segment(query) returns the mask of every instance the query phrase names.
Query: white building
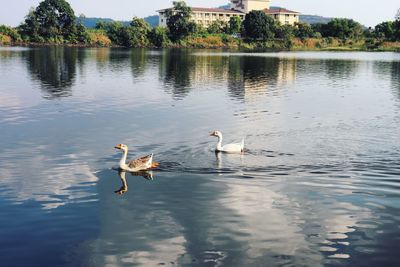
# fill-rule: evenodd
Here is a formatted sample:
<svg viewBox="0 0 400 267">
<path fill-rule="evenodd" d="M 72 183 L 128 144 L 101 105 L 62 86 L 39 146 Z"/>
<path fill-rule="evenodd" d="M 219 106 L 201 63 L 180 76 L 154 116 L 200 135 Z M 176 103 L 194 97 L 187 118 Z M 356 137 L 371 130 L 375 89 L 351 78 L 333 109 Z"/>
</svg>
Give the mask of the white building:
<svg viewBox="0 0 400 267">
<path fill-rule="evenodd" d="M 271 0 L 231 0 L 230 9 L 214 8 L 206 8 L 192 7 L 192 14 L 191 19 L 196 23 L 205 27 L 208 27 L 212 22 L 217 21 L 228 22 L 232 16 L 239 16 L 243 21 L 246 14 L 254 10 L 260 10 L 271 16 L 282 24 L 294 25 L 297 22 L 299 22 L 299 14 L 300 13 L 281 8 L 279 9 L 270 9 L 270 4 Z M 159 16 L 159 25 L 166 27 L 167 25 L 167 21 L 165 13 L 168 9 L 158 10 Z"/>
</svg>

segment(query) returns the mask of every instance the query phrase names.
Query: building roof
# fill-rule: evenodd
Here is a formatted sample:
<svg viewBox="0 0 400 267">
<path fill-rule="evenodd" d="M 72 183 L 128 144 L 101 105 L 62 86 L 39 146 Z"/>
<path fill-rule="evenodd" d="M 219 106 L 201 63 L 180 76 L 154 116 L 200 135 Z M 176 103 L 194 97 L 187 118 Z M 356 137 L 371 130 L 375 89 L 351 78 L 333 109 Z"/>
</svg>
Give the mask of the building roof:
<svg viewBox="0 0 400 267">
<path fill-rule="evenodd" d="M 240 14 L 244 14 L 244 12 L 239 11 L 231 9 L 215 8 L 206 8 L 192 7 L 192 9 L 195 13 L 196 11 L 200 12 L 204 12 L 221 13 L 227 13 Z"/>
<path fill-rule="evenodd" d="M 223 13 L 240 14 L 246 14 L 243 12 L 231 9 L 215 8 L 211 8 L 195 7 L 191 7 L 192 11 L 195 12 L 200 12 L 217 13 Z M 159 12 L 163 12 L 172 8 L 165 8 L 167 9 L 163 9 L 156 11 Z"/>
<path fill-rule="evenodd" d="M 283 8 L 278 8 L 274 9 L 264 9 L 263 11 L 267 14 L 301 14 L 298 12 L 293 11 Z"/>
</svg>

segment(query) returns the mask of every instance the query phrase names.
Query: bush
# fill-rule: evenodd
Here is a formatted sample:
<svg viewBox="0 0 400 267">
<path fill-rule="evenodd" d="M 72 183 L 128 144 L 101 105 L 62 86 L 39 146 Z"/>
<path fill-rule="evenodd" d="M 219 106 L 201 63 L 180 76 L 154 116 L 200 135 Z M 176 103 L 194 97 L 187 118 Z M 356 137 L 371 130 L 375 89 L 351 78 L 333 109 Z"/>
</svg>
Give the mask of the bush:
<svg viewBox="0 0 400 267">
<path fill-rule="evenodd" d="M 166 28 L 162 27 L 154 27 L 149 34 L 149 38 L 151 43 L 156 47 L 165 47 L 169 45 L 170 41 L 168 37 L 168 33 Z"/>
<path fill-rule="evenodd" d="M 98 46 L 105 47 L 111 46 L 111 41 L 108 37 L 104 31 L 100 30 L 90 30 L 88 31 L 89 39 L 89 44 Z"/>
<path fill-rule="evenodd" d="M 211 34 L 219 34 L 224 32 L 224 31 L 227 27 L 226 23 L 222 21 L 216 20 L 211 23 L 207 29 L 207 32 Z"/>
<path fill-rule="evenodd" d="M 5 44 L 10 44 L 12 40 L 12 38 L 10 36 L 2 34 L 1 32 L 0 34 L 0 44 L 4 45 Z"/>
<path fill-rule="evenodd" d="M 185 43 L 187 47 L 196 48 L 219 48 L 226 47 L 226 45 L 223 41 L 220 35 L 209 35 L 205 37 L 195 36 L 188 37 L 185 41 Z"/>
<path fill-rule="evenodd" d="M 21 41 L 21 37 L 17 30 L 12 28 L 8 26 L 2 25 L 0 25 L 0 34 L 10 37 L 11 41 L 15 42 L 17 41 Z"/>
</svg>

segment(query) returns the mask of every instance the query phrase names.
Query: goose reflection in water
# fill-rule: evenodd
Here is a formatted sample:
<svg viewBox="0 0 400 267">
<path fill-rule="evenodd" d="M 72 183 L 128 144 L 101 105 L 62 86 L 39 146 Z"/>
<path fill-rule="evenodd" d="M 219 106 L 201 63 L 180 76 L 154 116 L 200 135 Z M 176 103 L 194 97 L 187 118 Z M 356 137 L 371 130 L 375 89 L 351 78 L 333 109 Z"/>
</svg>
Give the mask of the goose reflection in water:
<svg viewBox="0 0 400 267">
<path fill-rule="evenodd" d="M 215 160 L 216 165 L 216 169 L 214 170 L 218 173 L 231 172 L 241 167 L 237 167 L 242 165 L 245 164 L 244 159 L 244 153 L 234 154 L 236 153 L 223 153 L 219 151 L 216 150 L 215 152 L 214 150 L 216 162 Z M 225 165 L 224 163 L 225 160 Z"/>
<path fill-rule="evenodd" d="M 126 171 L 120 169 L 118 172 L 120 179 L 122 183 L 121 187 L 118 190 L 114 191 L 116 194 L 121 195 L 125 194 L 128 190 L 128 184 L 126 178 Z M 137 172 L 131 172 L 129 173 L 133 176 L 142 176 L 144 179 L 149 180 L 153 180 L 153 175 L 151 171 L 141 171 Z"/>
</svg>

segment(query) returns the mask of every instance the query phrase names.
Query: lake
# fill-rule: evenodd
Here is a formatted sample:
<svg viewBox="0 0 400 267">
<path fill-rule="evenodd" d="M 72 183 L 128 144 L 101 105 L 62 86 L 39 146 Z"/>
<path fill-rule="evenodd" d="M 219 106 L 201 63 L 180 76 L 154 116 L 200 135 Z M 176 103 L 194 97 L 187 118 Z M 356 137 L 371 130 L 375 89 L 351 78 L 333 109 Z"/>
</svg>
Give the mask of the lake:
<svg viewBox="0 0 400 267">
<path fill-rule="evenodd" d="M 158 50 L 91 48 L 36 48 L 0 47 L 0 258 L 2 266 L 400 266 L 400 100 L 400 53 L 326 52 L 241 53 L 215 50 Z M 116 171 L 122 153 L 113 147 L 121 142 L 129 146 L 129 158 L 153 153 L 160 168 L 144 173 L 125 173 Z M 220 130 L 224 136 L 224 143 L 245 140 L 245 152 L 241 154 L 221 154 L 213 152 L 218 139 L 208 136 L 212 130 Z"/>
</svg>

